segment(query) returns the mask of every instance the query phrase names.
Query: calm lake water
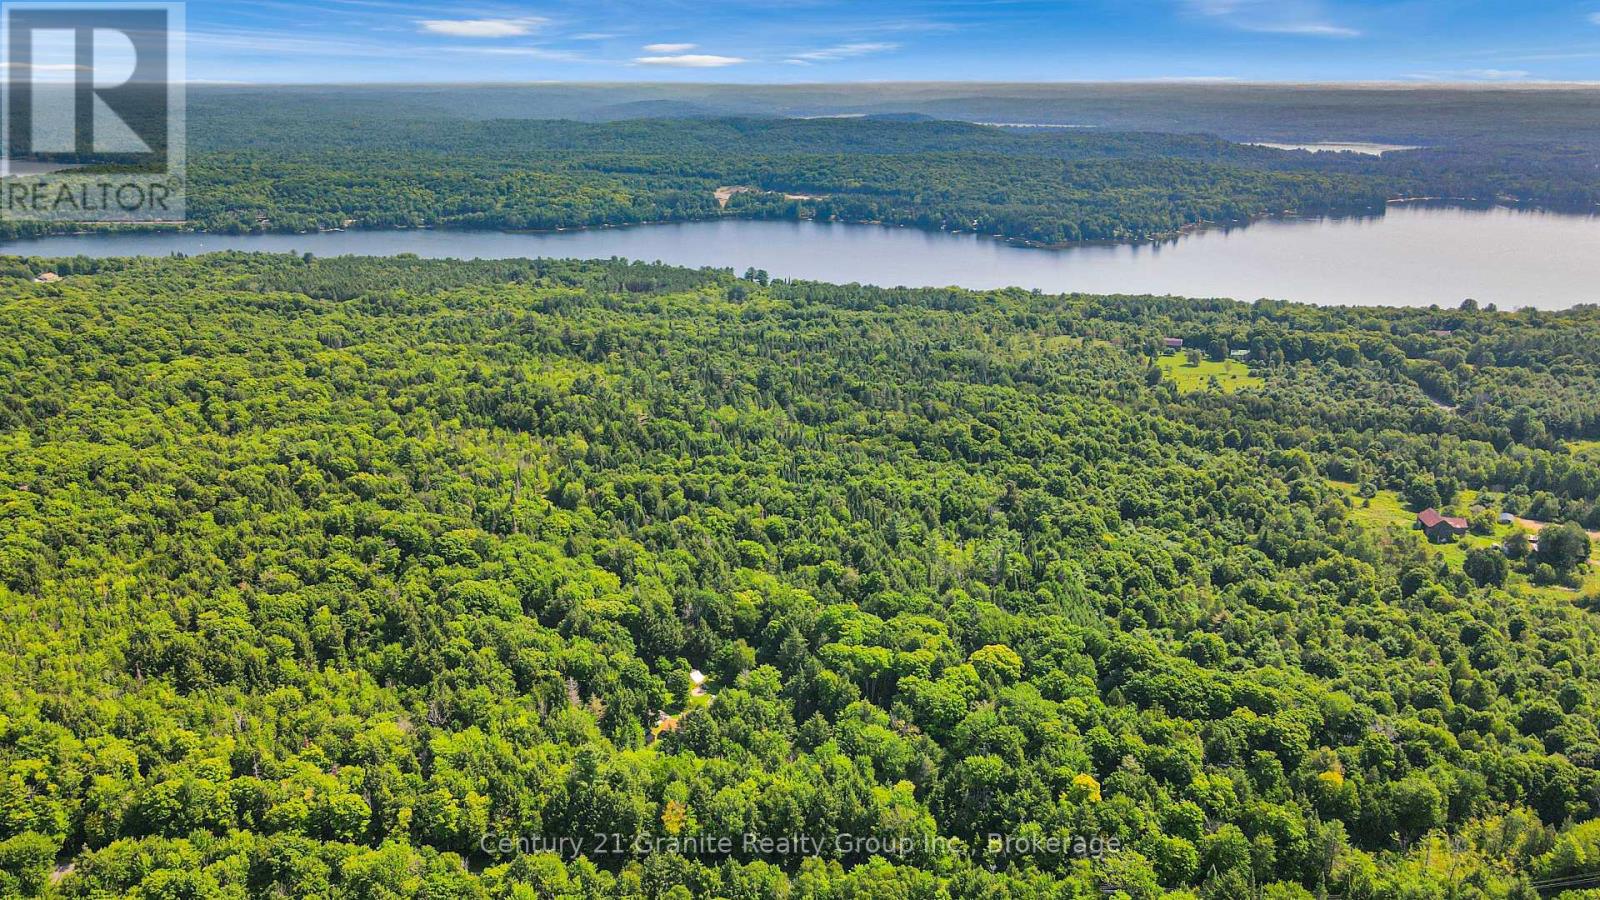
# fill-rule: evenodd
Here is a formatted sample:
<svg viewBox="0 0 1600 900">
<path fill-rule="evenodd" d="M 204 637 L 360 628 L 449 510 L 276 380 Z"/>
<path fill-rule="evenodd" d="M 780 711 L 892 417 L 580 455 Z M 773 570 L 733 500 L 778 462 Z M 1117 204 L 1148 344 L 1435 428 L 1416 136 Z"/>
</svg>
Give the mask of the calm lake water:
<svg viewBox="0 0 1600 900">
<path fill-rule="evenodd" d="M 1420 149 L 1416 146 L 1375 143 L 1371 142 L 1324 142 L 1302 143 L 1282 143 L 1266 141 L 1249 142 L 1249 145 L 1284 150 L 1304 150 L 1319 153 L 1329 152 L 1334 153 L 1344 152 L 1375 156 L 1381 156 L 1391 152 Z"/>
<path fill-rule="evenodd" d="M 1507 307 L 1530 306 L 1553 309 L 1600 300 L 1600 218 L 1501 208 L 1478 210 L 1405 204 L 1376 217 L 1271 220 L 1236 228 L 1203 230 L 1163 244 L 1082 245 L 1061 250 L 1026 249 L 983 237 L 873 226 L 732 220 L 539 234 L 455 231 L 360 231 L 299 235 L 124 234 L 75 236 L 0 243 L 0 252 L 44 256 L 106 256 L 192 254 L 228 249 L 281 252 L 471 258 L 548 257 L 604 258 L 616 256 L 695 267 L 763 268 L 775 276 L 884 285 L 1038 288 L 1048 292 L 1153 293 L 1249 300 L 1266 297 L 1322 304 L 1361 305 L 1454 305 L 1469 297 Z"/>
</svg>

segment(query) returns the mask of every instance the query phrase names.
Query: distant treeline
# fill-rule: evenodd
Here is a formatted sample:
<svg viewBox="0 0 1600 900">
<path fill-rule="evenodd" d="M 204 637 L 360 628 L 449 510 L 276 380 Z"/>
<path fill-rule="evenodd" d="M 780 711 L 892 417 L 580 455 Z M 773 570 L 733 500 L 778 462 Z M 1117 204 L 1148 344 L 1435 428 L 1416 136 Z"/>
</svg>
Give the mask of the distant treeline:
<svg viewBox="0 0 1600 900">
<path fill-rule="evenodd" d="M 1242 145 L 1207 136 L 987 127 L 955 122 L 876 119 L 656 119 L 601 123 L 522 119 L 469 120 L 422 117 L 373 102 L 335 119 L 332 108 L 309 107 L 291 93 L 275 101 L 203 104 L 192 117 L 189 214 L 197 227 L 221 231 L 300 231 L 344 227 L 438 227 L 546 229 L 704 219 L 722 216 L 835 219 L 983 233 L 1036 243 L 1153 238 L 1204 222 L 1235 222 L 1283 212 L 1315 213 L 1369 210 L 1397 197 L 1430 196 L 1591 208 L 1600 200 L 1600 150 L 1526 145 L 1457 146 L 1371 157 L 1282 151 Z M 719 204 L 713 192 L 724 185 L 759 188 Z M 24 235 L 27 226 L 7 225 L 0 237 Z"/>
</svg>

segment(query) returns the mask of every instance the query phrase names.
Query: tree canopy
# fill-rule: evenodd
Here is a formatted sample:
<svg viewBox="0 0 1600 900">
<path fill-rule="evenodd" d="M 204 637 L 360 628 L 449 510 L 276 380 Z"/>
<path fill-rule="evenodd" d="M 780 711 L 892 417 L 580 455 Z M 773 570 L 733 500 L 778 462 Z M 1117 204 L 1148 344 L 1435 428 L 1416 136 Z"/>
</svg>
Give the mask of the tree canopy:
<svg viewBox="0 0 1600 900">
<path fill-rule="evenodd" d="M 193 259 L 3 261 L 0 371 L 0 895 L 659 898 L 1528 897 L 1600 878 L 1600 596 L 1582 559 L 1552 582 L 1529 569 L 1581 557 L 1577 536 L 1596 525 L 1600 467 L 1566 443 L 1600 438 L 1600 308 L 1547 313 L 1301 307 L 1290 304 L 835 286 L 620 262 L 387 260 L 222 254 Z M 1496 566 L 1375 520 L 1423 479 L 1442 504 L 1480 503 L 1546 521 L 1538 555 Z M 1249 348 L 1254 382 L 1240 391 L 1182 390 L 1154 364 L 1167 335 L 1198 348 Z"/>
</svg>

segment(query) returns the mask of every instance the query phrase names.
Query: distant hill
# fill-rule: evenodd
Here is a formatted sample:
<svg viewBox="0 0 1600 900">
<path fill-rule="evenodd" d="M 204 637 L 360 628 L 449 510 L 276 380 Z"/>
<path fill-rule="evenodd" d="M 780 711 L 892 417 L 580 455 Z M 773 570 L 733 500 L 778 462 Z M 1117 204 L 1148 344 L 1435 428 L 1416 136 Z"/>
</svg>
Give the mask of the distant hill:
<svg viewBox="0 0 1600 900">
<path fill-rule="evenodd" d="M 346 114 L 381 109 L 412 115 L 475 119 L 520 118 L 604 121 L 632 118 L 739 116 L 825 117 L 846 116 L 1090 126 L 1112 130 L 1208 133 L 1232 140 L 1363 141 L 1436 147 L 1491 143 L 1600 147 L 1600 89 L 1585 87 L 1449 87 L 1175 84 L 945 84 L 735 85 L 614 84 L 267 87 L 195 87 L 190 90 L 191 112 L 243 98 L 336 107 Z"/>
<path fill-rule="evenodd" d="M 599 121 L 612 121 L 636 119 L 702 119 L 718 117 L 725 114 L 711 106 L 686 101 L 659 99 L 632 101 L 599 107 L 591 115 L 583 118 Z"/>
<path fill-rule="evenodd" d="M 864 116 L 864 118 L 875 121 L 898 122 L 919 122 L 938 121 L 937 117 L 922 113 L 901 112 L 897 113 L 880 113 Z"/>
</svg>

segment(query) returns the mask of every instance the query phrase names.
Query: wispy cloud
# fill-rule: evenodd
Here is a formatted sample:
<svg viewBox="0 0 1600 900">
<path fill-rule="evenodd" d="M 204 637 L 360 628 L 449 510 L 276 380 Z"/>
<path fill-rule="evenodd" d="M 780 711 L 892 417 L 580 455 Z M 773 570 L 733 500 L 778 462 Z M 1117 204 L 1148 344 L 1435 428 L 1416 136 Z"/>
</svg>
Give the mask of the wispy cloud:
<svg viewBox="0 0 1600 900">
<path fill-rule="evenodd" d="M 1214 20 L 1239 30 L 1262 33 L 1338 38 L 1353 38 L 1363 34 L 1360 30 L 1333 22 L 1317 0 L 1181 0 L 1184 8 L 1192 14 Z"/>
<path fill-rule="evenodd" d="M 0 84 L 6 84 L 10 82 L 14 73 L 17 78 L 25 78 L 30 82 L 36 84 L 47 83 L 51 84 L 68 85 L 75 81 L 79 72 L 88 71 L 91 67 L 82 67 L 72 64 L 22 63 L 8 61 L 0 64 Z"/>
<path fill-rule="evenodd" d="M 1532 73 L 1525 70 L 1513 70 L 1489 68 L 1467 70 L 1464 74 L 1478 79 L 1489 80 L 1520 80 L 1532 77 Z"/>
<path fill-rule="evenodd" d="M 1291 34 L 1327 37 L 1349 38 L 1358 37 L 1363 33 L 1359 30 L 1352 28 L 1324 23 L 1309 22 L 1307 23 L 1289 23 L 1281 25 L 1274 25 L 1268 24 L 1254 30 L 1270 33 Z"/>
<path fill-rule="evenodd" d="M 548 20 L 537 17 L 525 17 L 516 19 L 498 18 L 466 19 L 431 19 L 419 20 L 418 24 L 424 32 L 460 38 L 485 38 L 489 39 L 522 36 L 530 33 L 540 26 L 546 24 Z"/>
<path fill-rule="evenodd" d="M 654 54 L 677 54 L 694 49 L 699 45 L 692 43 L 655 43 L 644 45 L 642 49 L 647 52 Z"/>
<path fill-rule="evenodd" d="M 812 63 L 834 61 L 863 56 L 875 53 L 891 51 L 897 49 L 900 45 L 896 43 L 882 42 L 854 42 L 841 44 L 817 50 L 794 54 L 785 61 L 791 64 L 807 65 Z"/>
<path fill-rule="evenodd" d="M 593 63 L 603 61 L 577 52 L 554 50 L 539 47 L 517 46 L 493 46 L 471 45 L 469 46 L 448 46 L 439 49 L 445 52 L 464 53 L 478 55 L 512 57 L 522 57 L 541 60 L 580 63 Z"/>
<path fill-rule="evenodd" d="M 1421 81 L 1446 82 L 1479 82 L 1484 81 L 1501 82 L 1529 80 L 1534 74 L 1525 70 L 1490 68 L 1474 68 L 1471 69 L 1411 74 L 1408 78 Z"/>
<path fill-rule="evenodd" d="M 1147 78 L 1126 79 L 1124 83 L 1175 84 L 1204 84 L 1237 82 L 1241 80 L 1239 76 L 1227 75 L 1182 75 L 1180 76 L 1158 76 Z"/>
<path fill-rule="evenodd" d="M 1589 22 L 1596 25 L 1600 25 L 1600 12 L 1594 12 L 1588 18 Z"/>
<path fill-rule="evenodd" d="M 344 38 L 329 38 L 297 33 L 249 29 L 211 31 L 191 30 L 186 33 L 185 40 L 191 49 L 209 50 L 233 56 L 277 56 L 281 55 L 393 57 L 399 48 L 393 43 L 375 40 Z"/>
<path fill-rule="evenodd" d="M 7 61 L 0 64 L 0 68 L 13 69 L 20 71 L 45 72 L 67 72 L 88 71 L 91 67 L 72 64 L 23 63 Z"/>
<path fill-rule="evenodd" d="M 706 54 L 681 54 L 677 55 L 647 56 L 638 57 L 633 60 L 635 64 L 647 66 L 685 68 L 718 68 L 736 65 L 748 62 L 745 58 Z"/>
</svg>

